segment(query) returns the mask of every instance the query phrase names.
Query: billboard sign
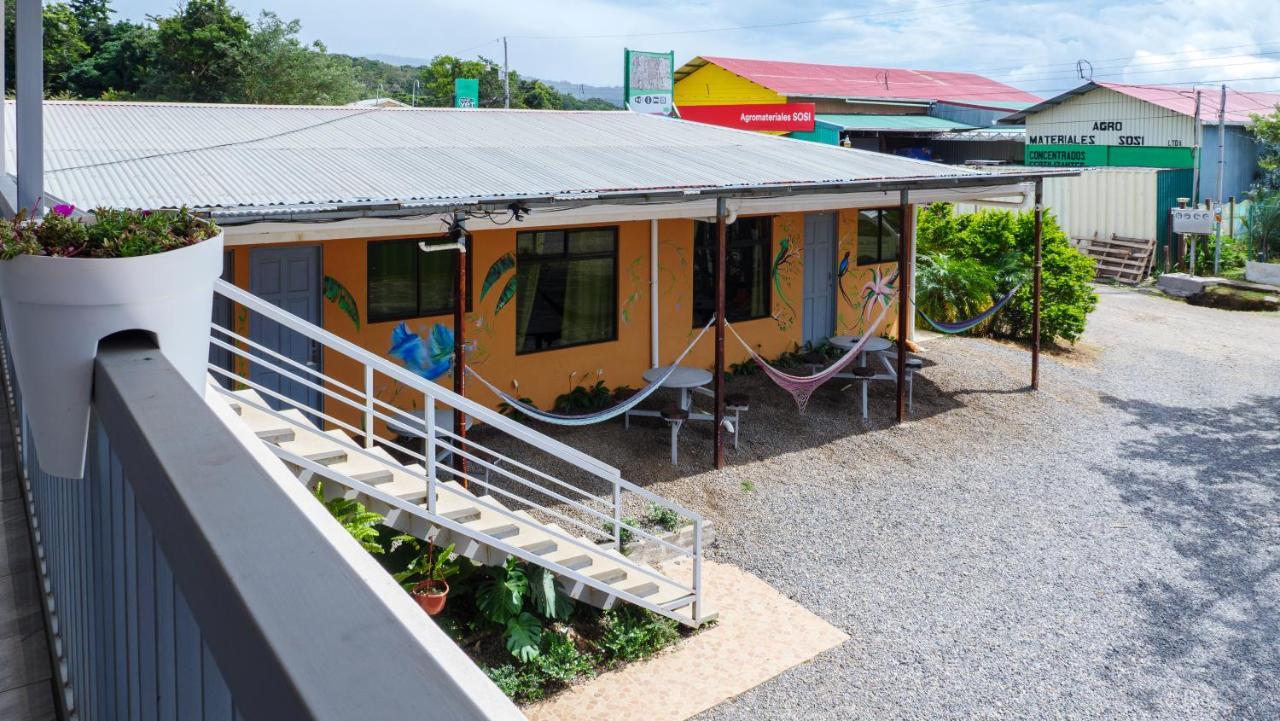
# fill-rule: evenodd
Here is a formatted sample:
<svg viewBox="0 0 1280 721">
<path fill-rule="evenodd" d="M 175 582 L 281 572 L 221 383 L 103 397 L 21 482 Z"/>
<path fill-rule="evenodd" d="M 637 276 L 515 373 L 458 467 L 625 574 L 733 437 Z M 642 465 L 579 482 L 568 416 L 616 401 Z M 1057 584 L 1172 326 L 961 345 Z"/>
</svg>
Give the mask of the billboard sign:
<svg viewBox="0 0 1280 721">
<path fill-rule="evenodd" d="M 660 53 L 638 51 L 628 49 L 624 50 L 624 100 L 628 109 L 639 113 L 670 115 L 673 110 L 674 64 L 674 52 Z"/>
<path fill-rule="evenodd" d="M 1209 234 L 1214 233 L 1216 220 L 1214 212 L 1207 209 L 1190 207 L 1186 208 L 1171 208 L 1171 214 L 1173 226 L 1173 232 L 1177 233 L 1198 234 Z"/>
<path fill-rule="evenodd" d="M 779 104 L 708 105 L 679 107 L 679 114 L 682 119 L 740 129 L 758 131 L 809 132 L 815 129 L 815 103 L 783 103 Z"/>
<path fill-rule="evenodd" d="M 456 78 L 455 81 L 455 108 L 479 108 L 479 81 L 476 79 Z"/>
</svg>

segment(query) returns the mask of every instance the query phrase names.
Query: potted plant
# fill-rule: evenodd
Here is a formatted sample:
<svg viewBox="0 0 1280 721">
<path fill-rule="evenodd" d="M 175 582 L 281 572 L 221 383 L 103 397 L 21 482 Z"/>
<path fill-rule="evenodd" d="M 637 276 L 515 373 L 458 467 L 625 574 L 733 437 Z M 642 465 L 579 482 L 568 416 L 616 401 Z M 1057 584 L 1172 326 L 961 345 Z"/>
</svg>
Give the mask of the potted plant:
<svg viewBox="0 0 1280 721">
<path fill-rule="evenodd" d="M 428 541 L 424 550 L 411 560 L 404 571 L 397 573 L 395 577 L 428 615 L 435 616 L 444 610 L 449 592 L 449 585 L 446 579 L 457 574 L 459 568 L 457 559 L 454 554 L 454 545 L 447 546 L 437 556 L 433 541 Z"/>
<path fill-rule="evenodd" d="M 91 214 L 77 213 L 73 206 L 59 205 L 40 219 L 20 214 L 12 221 L 0 220 L 0 298 L 8 341 L 40 465 L 47 473 L 75 479 L 83 476 L 94 360 L 100 339 L 121 331 L 140 330 L 152 333 L 161 351 L 196 392 L 204 395 L 213 289 L 222 268 L 223 234 L 219 228 L 185 210 L 156 212 L 100 209 Z"/>
</svg>

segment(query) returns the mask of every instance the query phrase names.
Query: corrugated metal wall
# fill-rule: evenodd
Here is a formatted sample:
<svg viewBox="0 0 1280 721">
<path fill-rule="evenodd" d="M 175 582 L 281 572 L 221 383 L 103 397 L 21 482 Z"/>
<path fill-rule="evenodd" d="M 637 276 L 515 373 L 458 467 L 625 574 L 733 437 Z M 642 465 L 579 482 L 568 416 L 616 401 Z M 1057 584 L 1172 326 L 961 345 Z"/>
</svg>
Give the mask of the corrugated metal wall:
<svg viewBox="0 0 1280 721">
<path fill-rule="evenodd" d="M 1226 162 L 1224 169 L 1223 201 L 1232 196 L 1240 200 L 1254 182 L 1258 172 L 1258 147 L 1243 126 L 1227 126 L 1224 143 Z M 1201 177 L 1200 182 L 1201 198 L 1214 198 L 1216 191 L 1218 148 L 1218 126 L 1205 123 L 1200 158 Z"/>
<path fill-rule="evenodd" d="M 1080 136 L 1091 136 L 1094 145 L 1121 145 L 1120 136 L 1142 136 L 1142 145 L 1146 147 L 1194 147 L 1194 126 L 1192 118 L 1105 88 L 1099 88 L 1029 116 L 1026 123 L 1029 144 L 1075 144 L 1080 142 Z M 1094 124 L 1099 121 L 1123 123 L 1120 130 L 1096 130 Z M 1049 139 L 1064 135 L 1076 136 L 1076 140 Z"/>
<path fill-rule="evenodd" d="M 1057 218 L 1060 226 L 1073 238 L 1108 237 L 1112 234 L 1128 237 L 1150 239 L 1157 237 L 1155 220 L 1157 171 L 1148 169 L 1116 168 L 1085 169 L 1078 177 L 1050 178 L 1045 181 L 1045 205 Z"/>
</svg>

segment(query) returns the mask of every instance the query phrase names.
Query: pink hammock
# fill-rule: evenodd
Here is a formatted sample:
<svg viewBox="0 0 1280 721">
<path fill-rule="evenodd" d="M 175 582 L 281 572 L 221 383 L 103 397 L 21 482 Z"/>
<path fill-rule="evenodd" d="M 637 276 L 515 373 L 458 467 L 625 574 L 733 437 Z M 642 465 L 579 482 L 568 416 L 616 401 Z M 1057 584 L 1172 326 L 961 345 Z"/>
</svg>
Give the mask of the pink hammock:
<svg viewBox="0 0 1280 721">
<path fill-rule="evenodd" d="M 773 367 L 750 346 L 736 331 L 730 323 L 726 325 L 766 375 L 784 390 L 791 394 L 797 404 L 799 411 L 803 414 L 811 396 L 819 387 L 833 378 L 857 358 L 870 338 L 875 337 L 890 308 L 890 303 L 884 303 L 875 321 L 865 330 L 857 344 L 847 351 L 831 366 L 815 374 L 807 376 L 799 376 L 788 374 Z"/>
</svg>

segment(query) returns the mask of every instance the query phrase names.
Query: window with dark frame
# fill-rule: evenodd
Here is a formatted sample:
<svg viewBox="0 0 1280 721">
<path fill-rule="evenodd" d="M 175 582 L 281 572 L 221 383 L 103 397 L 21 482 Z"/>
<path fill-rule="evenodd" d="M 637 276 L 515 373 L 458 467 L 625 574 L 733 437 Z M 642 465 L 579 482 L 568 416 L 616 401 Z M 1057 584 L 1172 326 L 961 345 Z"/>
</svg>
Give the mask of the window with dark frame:
<svg viewBox="0 0 1280 721">
<path fill-rule="evenodd" d="M 730 323 L 768 317 L 771 309 L 770 273 L 772 262 L 772 216 L 767 216 L 739 218 L 726 228 L 726 318 Z M 695 221 L 693 276 L 693 326 L 700 328 L 710 320 L 716 309 L 715 284 L 716 224 L 711 222 Z"/>
<path fill-rule="evenodd" d="M 369 242 L 367 246 L 367 323 L 395 321 L 451 313 L 454 309 L 456 294 L 454 266 L 456 251 L 422 252 L 418 247 L 419 242 L 435 245 L 447 243 L 447 237 L 420 238 Z M 467 311 L 471 310 L 472 272 L 472 252 L 467 252 Z M 471 242 L 468 236 L 468 251 Z"/>
<path fill-rule="evenodd" d="M 559 229 L 517 232 L 516 353 L 522 354 L 617 340 L 618 227 Z"/>
<path fill-rule="evenodd" d="M 863 210 L 858 215 L 857 263 L 859 266 L 898 261 L 899 256 L 902 215 L 900 208 Z"/>
</svg>

